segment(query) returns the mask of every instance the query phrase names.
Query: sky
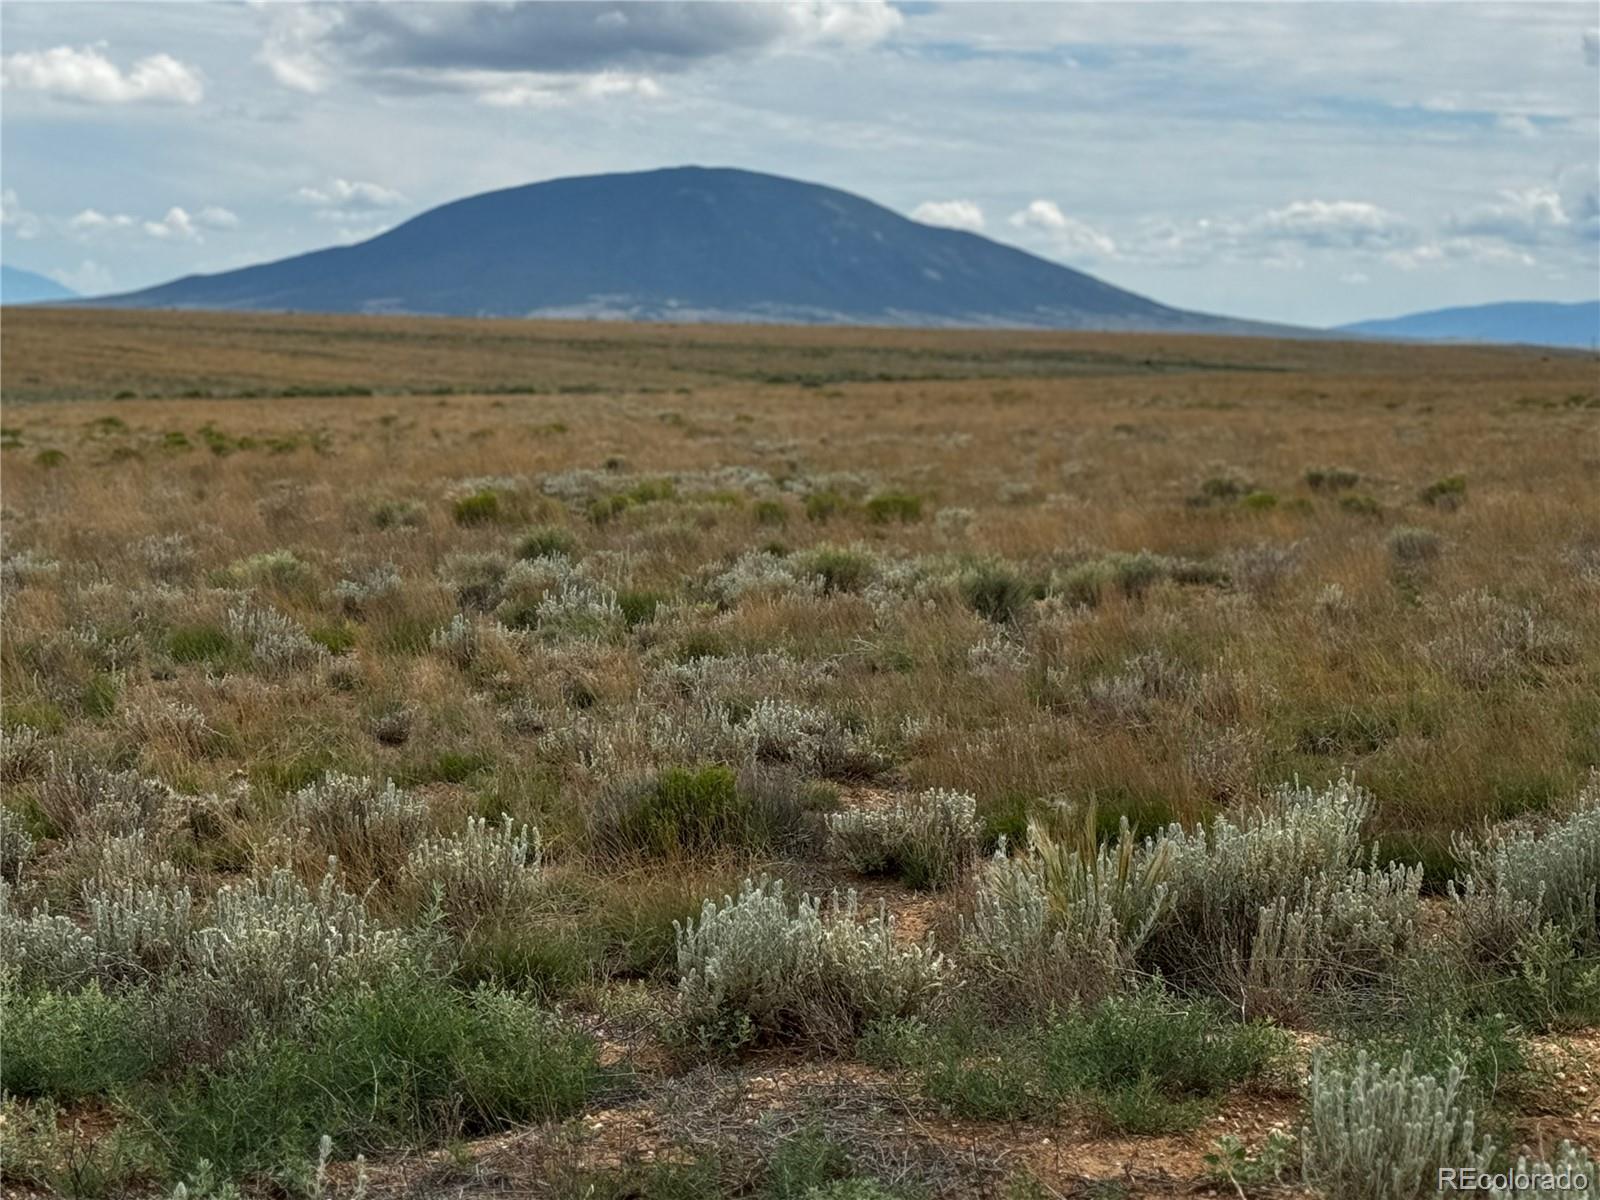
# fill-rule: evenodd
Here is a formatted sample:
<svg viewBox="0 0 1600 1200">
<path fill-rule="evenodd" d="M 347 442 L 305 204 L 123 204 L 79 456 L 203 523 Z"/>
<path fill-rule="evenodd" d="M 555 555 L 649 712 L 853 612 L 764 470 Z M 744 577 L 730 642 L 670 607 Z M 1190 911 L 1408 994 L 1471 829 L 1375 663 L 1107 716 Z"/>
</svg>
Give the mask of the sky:
<svg viewBox="0 0 1600 1200">
<path fill-rule="evenodd" d="M 415 3 L 5 3 L 0 4 L 0 257 L 90 294 L 118 291 L 363 239 L 451 198 L 550 178 L 694 163 L 768 171 L 846 189 L 919 220 L 972 229 L 1177 307 L 1318 326 L 1451 305 L 1518 299 L 1580 300 L 1600 296 L 1600 6 L 1595 3 L 888 3 Z"/>
</svg>

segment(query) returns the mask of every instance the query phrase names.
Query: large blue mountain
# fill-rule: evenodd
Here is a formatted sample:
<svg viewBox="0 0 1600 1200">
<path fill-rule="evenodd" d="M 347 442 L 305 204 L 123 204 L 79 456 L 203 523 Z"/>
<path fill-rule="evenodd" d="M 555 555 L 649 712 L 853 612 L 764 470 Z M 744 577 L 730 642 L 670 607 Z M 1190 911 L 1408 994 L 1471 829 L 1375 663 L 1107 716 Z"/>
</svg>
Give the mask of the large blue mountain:
<svg viewBox="0 0 1600 1200">
<path fill-rule="evenodd" d="M 74 299 L 76 293 L 41 274 L 8 266 L 0 266 L 0 303 L 25 303 Z"/>
<path fill-rule="evenodd" d="M 1343 331 L 1387 338 L 1525 344 L 1588 349 L 1600 349 L 1600 301 L 1571 303 L 1513 302 L 1432 310 L 1388 319 L 1364 321 L 1340 327 Z"/>
<path fill-rule="evenodd" d="M 684 167 L 635 173 L 568 178 L 477 195 L 434 208 L 368 241 L 212 275 L 197 275 L 92 303 L 115 306 L 510 316 L 584 316 L 638 319 L 855 323 L 1268 333 L 1272 327 L 1174 309 L 1047 260 L 972 233 L 920 224 L 866 199 L 832 188 L 743 170 Z"/>
</svg>

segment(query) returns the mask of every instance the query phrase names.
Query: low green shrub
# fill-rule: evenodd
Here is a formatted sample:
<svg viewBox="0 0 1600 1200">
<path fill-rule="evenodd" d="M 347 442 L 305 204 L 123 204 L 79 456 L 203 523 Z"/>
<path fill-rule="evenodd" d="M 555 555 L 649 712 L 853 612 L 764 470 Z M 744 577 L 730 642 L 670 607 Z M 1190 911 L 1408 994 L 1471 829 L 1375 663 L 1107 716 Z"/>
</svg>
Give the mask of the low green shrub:
<svg viewBox="0 0 1600 1200">
<path fill-rule="evenodd" d="M 0 992 L 5 1015 L 5 1052 L 0 1058 L 0 1087 L 8 1094 L 68 1102 L 106 1094 L 145 1077 L 165 1063 L 171 1048 L 153 995 L 142 988 L 110 995 L 94 983 L 73 991 Z"/>
<path fill-rule="evenodd" d="M 590 833 L 596 847 L 607 853 L 668 857 L 708 854 L 724 850 L 773 850 L 795 840 L 804 825 L 799 792 L 773 772 L 747 771 L 742 777 L 728 766 L 708 765 L 696 768 L 667 768 L 652 776 L 613 784 L 600 795 L 591 813 Z"/>
<path fill-rule="evenodd" d="M 541 558 L 571 557 L 577 545 L 576 538 L 570 530 L 561 526 L 539 526 L 527 529 L 517 543 L 516 554 L 519 559 L 529 561 Z"/>
<path fill-rule="evenodd" d="M 193 1171 L 203 1160 L 228 1177 L 270 1171 L 289 1160 L 313 1156 L 321 1136 L 329 1135 L 341 1154 L 437 1144 L 451 1138 L 487 1133 L 510 1125 L 565 1116 L 579 1109 L 600 1078 L 594 1042 L 527 1000 L 488 987 L 464 994 L 431 977 L 401 976 L 372 987 L 336 992 L 290 1036 L 260 1037 L 237 1047 L 218 1067 L 199 1070 L 170 1088 L 154 1090 L 136 1102 L 156 1133 L 175 1174 Z"/>
<path fill-rule="evenodd" d="M 865 508 L 868 519 L 875 524 L 885 524 L 890 522 L 913 523 L 921 520 L 923 513 L 923 502 L 921 497 L 915 494 L 897 491 L 890 491 L 874 495 L 867 500 Z"/>
<path fill-rule="evenodd" d="M 465 526 L 472 526 L 492 523 L 500 519 L 502 507 L 499 494 L 491 489 L 460 497 L 453 502 L 452 515 L 457 524 Z"/>
</svg>

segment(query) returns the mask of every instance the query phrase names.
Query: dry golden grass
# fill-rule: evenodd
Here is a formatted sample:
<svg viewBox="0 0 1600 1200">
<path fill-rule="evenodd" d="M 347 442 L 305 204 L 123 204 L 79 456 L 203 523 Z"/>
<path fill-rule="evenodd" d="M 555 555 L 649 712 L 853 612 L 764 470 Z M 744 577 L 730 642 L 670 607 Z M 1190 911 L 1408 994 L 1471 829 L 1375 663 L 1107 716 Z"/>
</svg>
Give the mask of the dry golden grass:
<svg viewBox="0 0 1600 1200">
<path fill-rule="evenodd" d="M 668 868 L 611 862 L 589 853 L 594 798 L 613 780 L 718 753 L 697 721 L 702 702 L 788 701 L 829 713 L 878 751 L 881 788 L 969 790 L 990 834 L 1014 834 L 1057 801 L 1094 803 L 1103 822 L 1199 820 L 1293 777 L 1319 783 L 1348 772 L 1377 796 L 1376 834 L 1444 882 L 1450 833 L 1560 809 L 1600 759 L 1600 385 L 1594 356 L 1531 351 L 1112 335 L 653 326 L 7 309 L 3 324 L 5 629 L 0 651 L 6 725 L 39 729 L 49 749 L 155 775 L 186 794 L 222 797 L 184 867 L 208 882 L 284 864 L 314 874 L 282 825 L 291 794 L 330 770 L 393 779 L 425 793 L 434 829 L 504 812 L 541 828 L 556 885 L 546 919 L 605 935 L 582 969 L 603 995 L 609 973 L 666 974 L 661 922 L 760 866 L 848 882 L 832 865 L 767 863 L 746 848 Z M 567 530 L 581 574 L 641 608 L 597 634 L 533 615 L 543 587 L 463 579 L 505 573 L 528 527 Z M 332 652 L 314 667 L 268 670 L 227 635 L 227 612 L 245 594 L 291 618 Z M 831 548 L 854 554 L 864 578 L 822 595 L 804 577 L 731 598 L 717 578 L 764 549 L 775 571 Z M 484 627 L 471 657 L 429 649 L 434 632 L 478 608 L 521 630 Z M 398 580 L 387 595 L 346 603 L 334 588 L 389 564 Z M 874 521 L 866 501 L 890 492 L 920 499 L 918 519 Z M 972 601 L 982 579 L 1014 582 L 1008 620 Z M 480 522 L 456 507 L 461 496 L 498 486 L 497 511 Z M 807 518 L 807 498 L 834 492 L 843 507 L 823 521 Z M 1311 486 L 1308 471 L 1354 471 L 1348 487 Z M 1424 489 L 1455 476 L 1466 488 L 1424 500 Z M 42 867 L 61 850 L 41 828 Z M 954 898 L 931 920 L 953 923 Z"/>
</svg>

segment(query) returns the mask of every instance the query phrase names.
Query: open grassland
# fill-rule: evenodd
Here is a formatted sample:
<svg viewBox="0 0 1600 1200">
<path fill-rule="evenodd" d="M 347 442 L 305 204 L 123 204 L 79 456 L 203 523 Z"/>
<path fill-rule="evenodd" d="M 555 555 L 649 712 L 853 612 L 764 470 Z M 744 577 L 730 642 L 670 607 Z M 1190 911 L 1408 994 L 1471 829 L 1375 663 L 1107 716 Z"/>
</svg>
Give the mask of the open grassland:
<svg viewBox="0 0 1600 1200">
<path fill-rule="evenodd" d="M 1401 1200 L 1433 1193 L 1435 1166 L 1580 1163 L 1600 1144 L 1600 398 L 1593 355 L 1167 337 L 652 326 L 6 310 L 3 328 L 3 684 L 1 1161 L 9 1194 L 185 1195 L 912 1198 L 1299 1194 Z"/>
</svg>

